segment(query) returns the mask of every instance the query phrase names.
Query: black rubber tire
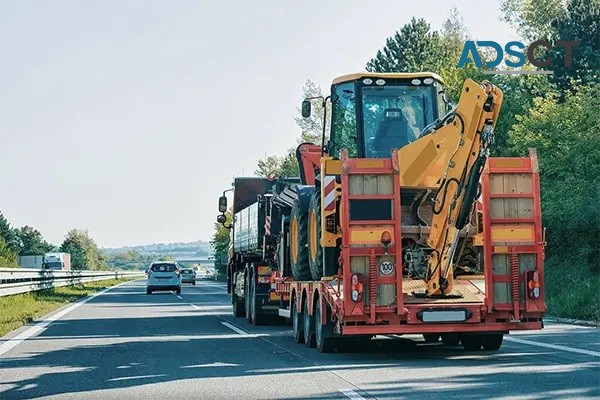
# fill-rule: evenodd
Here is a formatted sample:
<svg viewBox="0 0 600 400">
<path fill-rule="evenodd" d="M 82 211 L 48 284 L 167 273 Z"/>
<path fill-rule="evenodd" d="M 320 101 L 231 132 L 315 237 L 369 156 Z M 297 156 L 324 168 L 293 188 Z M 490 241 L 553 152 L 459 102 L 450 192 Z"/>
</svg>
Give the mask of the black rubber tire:
<svg viewBox="0 0 600 400">
<path fill-rule="evenodd" d="M 316 347 L 316 340 L 314 330 L 314 315 L 311 316 L 309 313 L 309 304 L 308 299 L 305 299 L 303 306 L 303 321 L 304 341 L 307 347 L 312 348 Z"/>
<path fill-rule="evenodd" d="M 181 288 L 177 288 L 179 289 L 176 289 L 176 292 L 179 296 L 181 293 Z"/>
<path fill-rule="evenodd" d="M 245 317 L 246 321 L 250 323 L 251 321 L 251 311 L 252 313 L 251 307 L 252 305 L 250 299 L 250 290 L 249 283 L 250 279 L 248 274 L 245 279 L 244 282 L 244 294 L 245 302 L 244 300 L 245 306 Z"/>
<path fill-rule="evenodd" d="M 146 293 L 147 295 L 151 295 L 152 294 L 152 290 L 147 288 Z"/>
<path fill-rule="evenodd" d="M 308 213 L 304 211 L 299 199 L 296 199 L 292 208 L 290 226 L 290 263 L 293 280 L 306 281 L 311 279 L 310 269 L 308 259 Z M 293 228 L 297 229 L 295 234 L 298 239 L 297 247 L 296 249 L 298 254 L 292 254 L 294 251 L 294 243 L 291 243 L 293 239 L 293 232 L 291 232 Z"/>
<path fill-rule="evenodd" d="M 337 252 L 335 247 L 322 247 L 320 241 L 322 235 L 321 222 L 322 215 L 321 204 L 321 196 L 320 191 L 315 191 L 311 197 L 308 214 L 308 255 L 310 272 L 313 280 L 320 280 L 323 276 L 324 272 L 328 276 L 337 274 Z M 316 238 L 311 237 L 312 227 L 312 220 L 310 216 L 313 211 L 316 213 Z M 316 240 L 316 254 L 311 254 L 310 247 L 312 240 Z M 324 258 L 326 264 L 324 270 L 323 263 Z"/>
<path fill-rule="evenodd" d="M 423 337 L 425 342 L 428 343 L 436 343 L 439 341 L 440 337 L 440 335 L 438 334 L 422 334 Z"/>
<path fill-rule="evenodd" d="M 266 321 L 268 320 L 268 316 L 257 312 L 256 299 L 257 299 L 256 294 L 256 283 L 257 285 L 256 279 L 253 278 L 250 283 L 251 290 L 250 290 L 251 312 L 251 318 L 250 323 L 253 325 L 265 325 Z"/>
<path fill-rule="evenodd" d="M 493 335 L 482 335 L 482 341 L 481 339 L 483 349 L 486 351 L 496 351 L 500 349 L 502 345 L 503 341 L 503 334 L 495 334 Z"/>
<path fill-rule="evenodd" d="M 292 321 L 293 331 L 294 342 L 300 344 L 304 343 L 303 321 L 302 314 L 297 311 L 296 302 L 294 298 L 291 303 L 291 317 Z"/>
<path fill-rule="evenodd" d="M 192 284 L 195 285 L 196 285 L 196 281 L 193 281 Z"/>
<path fill-rule="evenodd" d="M 237 295 L 233 294 L 232 295 L 232 308 L 233 316 L 237 318 L 246 316 L 245 315 L 244 302 L 240 301 Z"/>
<path fill-rule="evenodd" d="M 458 334 L 452 333 L 446 333 L 448 334 L 443 334 L 441 335 L 441 339 L 444 345 L 449 346 L 458 346 L 460 343 L 460 337 Z"/>
<path fill-rule="evenodd" d="M 322 353 L 330 353 L 335 349 L 336 339 L 334 336 L 334 326 L 331 320 L 331 313 L 329 307 L 325 306 L 325 309 L 327 324 L 322 326 L 321 319 L 323 310 L 321 310 L 321 301 L 317 299 L 315 310 L 314 320 L 315 322 L 315 337 L 317 350 Z"/>
<path fill-rule="evenodd" d="M 468 351 L 478 351 L 482 348 L 482 344 L 481 337 L 478 335 L 464 335 L 466 336 L 462 336 L 461 341 L 464 349 Z"/>
</svg>

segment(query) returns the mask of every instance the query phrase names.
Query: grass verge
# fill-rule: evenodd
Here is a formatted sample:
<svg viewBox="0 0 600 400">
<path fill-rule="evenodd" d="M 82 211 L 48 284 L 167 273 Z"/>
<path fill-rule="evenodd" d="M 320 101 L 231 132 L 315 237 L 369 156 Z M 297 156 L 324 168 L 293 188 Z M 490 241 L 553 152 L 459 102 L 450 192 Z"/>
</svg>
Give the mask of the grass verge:
<svg viewBox="0 0 600 400">
<path fill-rule="evenodd" d="M 108 287 L 139 278 L 126 278 L 122 279 L 113 279 L 86 283 L 78 285 L 59 287 L 51 289 L 20 294 L 0 297 L 0 337 L 11 331 L 20 327 L 42 316 L 67 304 L 72 302 Z"/>
<path fill-rule="evenodd" d="M 567 260 L 563 257 L 556 256 L 547 258 L 545 265 L 546 302 L 549 316 L 600 322 L 600 286 L 600 276 L 589 268 L 584 260 L 574 257 Z"/>
</svg>

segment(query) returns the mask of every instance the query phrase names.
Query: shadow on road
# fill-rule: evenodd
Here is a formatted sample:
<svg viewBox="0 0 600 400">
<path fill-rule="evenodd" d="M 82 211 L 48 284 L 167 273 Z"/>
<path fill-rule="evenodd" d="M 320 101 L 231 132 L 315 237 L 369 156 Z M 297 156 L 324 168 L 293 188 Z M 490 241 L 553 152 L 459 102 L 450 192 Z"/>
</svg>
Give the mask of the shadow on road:
<svg viewBox="0 0 600 400">
<path fill-rule="evenodd" d="M 437 344 L 425 344 L 406 339 L 374 340 L 365 347 L 349 354 L 321 354 L 304 346 L 271 337 L 250 337 L 237 334 L 223 325 L 223 319 L 213 315 L 194 314 L 192 310 L 188 315 L 165 315 L 56 321 L 37 340 L 94 338 L 94 345 L 80 345 L 74 341 L 71 347 L 64 347 L 0 361 L 1 376 L 9 375 L 14 378 L 0 383 L 7 389 L 0 393 L 1 399 L 34 398 L 53 395 L 77 394 L 114 388 L 133 388 L 142 385 L 173 382 L 203 385 L 202 381 L 216 378 L 263 377 L 264 397 L 270 385 L 286 386 L 290 393 L 286 398 L 295 399 L 294 382 L 313 380 L 316 372 L 332 371 L 332 381 L 362 381 L 361 387 L 371 396 L 384 399 L 425 398 L 458 399 L 491 398 L 500 396 L 562 399 L 600 396 L 598 385 L 598 363 L 564 360 L 555 364 L 550 363 L 552 352 L 526 352 L 503 349 L 495 353 L 471 353 Z M 315 399 L 346 398 L 334 386 L 332 390 L 310 398 Z M 37 373 L 21 379 L 14 371 L 35 368 Z M 209 301 L 198 306 L 219 311 L 224 305 Z M 93 304 L 97 307 L 109 306 L 101 298 Z M 237 386 L 239 381 L 232 379 L 225 381 Z M 136 306 L 130 297 L 126 306 Z M 145 296 L 140 296 L 136 301 L 145 302 Z"/>
</svg>

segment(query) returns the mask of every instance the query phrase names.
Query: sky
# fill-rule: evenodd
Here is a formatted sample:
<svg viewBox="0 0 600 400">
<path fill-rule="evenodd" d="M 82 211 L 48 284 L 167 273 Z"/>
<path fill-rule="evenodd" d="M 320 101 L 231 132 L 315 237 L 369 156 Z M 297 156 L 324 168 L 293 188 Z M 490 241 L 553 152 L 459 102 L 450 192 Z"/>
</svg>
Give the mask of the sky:
<svg viewBox="0 0 600 400">
<path fill-rule="evenodd" d="M 104 0 L 68 1 L 1 0 L 0 11 L 0 210 L 13 226 L 31 225 L 40 230 L 46 240 L 59 245 L 70 228 L 86 229 L 100 247 L 211 240 L 219 195 L 231 185 L 232 176 L 251 176 L 258 160 L 270 154 L 283 155 L 301 133 L 294 120 L 302 98 L 302 84 L 309 78 L 326 90 L 336 76 L 360 71 L 393 34 L 412 17 L 423 17 L 437 30 L 456 5 L 472 38 L 502 42 L 518 38 L 511 28 L 500 20 L 500 2 L 424 0 L 417 1 L 312 1 Z"/>
</svg>

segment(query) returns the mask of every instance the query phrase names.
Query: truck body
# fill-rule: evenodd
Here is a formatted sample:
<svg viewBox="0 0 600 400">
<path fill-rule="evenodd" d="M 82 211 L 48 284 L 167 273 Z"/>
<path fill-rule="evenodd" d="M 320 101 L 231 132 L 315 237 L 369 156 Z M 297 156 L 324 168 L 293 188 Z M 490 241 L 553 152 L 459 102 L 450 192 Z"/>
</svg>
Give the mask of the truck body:
<svg viewBox="0 0 600 400">
<path fill-rule="evenodd" d="M 41 269 L 43 268 L 44 260 L 44 255 L 29 255 L 27 256 L 19 256 L 19 266 L 23 268 L 28 268 Z"/>
<path fill-rule="evenodd" d="M 301 144 L 296 151 L 301 174 L 298 180 L 264 180 L 270 184 L 244 186 L 234 183 L 234 214 L 229 286 L 236 317 L 245 314 L 251 323 L 258 323 L 262 312 L 292 320 L 294 340 L 324 352 L 383 334 L 422 334 L 426 341 L 441 341 L 454 345 L 461 343 L 466 350 L 498 350 L 505 334 L 513 330 L 542 330 L 545 311 L 543 278 L 544 236 L 542 229 L 538 163 L 535 149 L 526 157 L 489 157 L 489 148 L 493 143 L 493 130 L 502 102 L 502 92 L 488 83 L 466 81 L 457 106 L 444 105 L 442 80 L 435 74 L 382 74 L 360 73 L 337 78 L 331 86 L 332 130 L 328 144 Z M 303 114 L 310 115 L 310 105 L 303 104 Z M 270 230 L 260 230 L 270 216 Z"/>
<path fill-rule="evenodd" d="M 46 253 L 44 256 L 44 264 L 43 268 L 47 269 L 56 270 L 71 270 L 71 255 L 68 253 L 57 252 L 53 253 Z"/>
</svg>

